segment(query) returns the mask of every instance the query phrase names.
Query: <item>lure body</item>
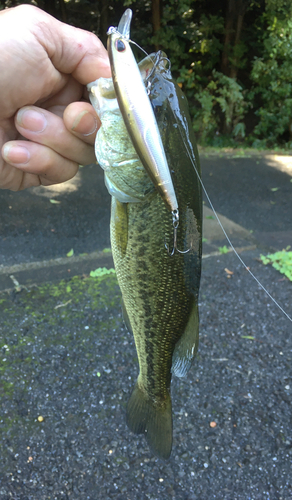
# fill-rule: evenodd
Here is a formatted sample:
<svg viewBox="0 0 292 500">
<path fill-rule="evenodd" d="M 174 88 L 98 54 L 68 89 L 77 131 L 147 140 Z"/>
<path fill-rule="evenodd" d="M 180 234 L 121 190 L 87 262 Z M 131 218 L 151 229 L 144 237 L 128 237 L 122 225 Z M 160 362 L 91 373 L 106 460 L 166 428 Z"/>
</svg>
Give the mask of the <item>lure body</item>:
<svg viewBox="0 0 292 500">
<path fill-rule="evenodd" d="M 123 16 L 117 29 L 111 27 L 108 32 L 108 41 L 107 45 L 112 72 L 115 91 L 123 119 L 136 151 L 143 165 L 151 179 L 154 185 L 160 193 L 170 211 L 178 211 L 178 205 L 172 180 L 166 158 L 157 123 L 137 64 L 133 54 L 128 40 L 131 17 L 131 10 L 127 9 Z"/>
</svg>

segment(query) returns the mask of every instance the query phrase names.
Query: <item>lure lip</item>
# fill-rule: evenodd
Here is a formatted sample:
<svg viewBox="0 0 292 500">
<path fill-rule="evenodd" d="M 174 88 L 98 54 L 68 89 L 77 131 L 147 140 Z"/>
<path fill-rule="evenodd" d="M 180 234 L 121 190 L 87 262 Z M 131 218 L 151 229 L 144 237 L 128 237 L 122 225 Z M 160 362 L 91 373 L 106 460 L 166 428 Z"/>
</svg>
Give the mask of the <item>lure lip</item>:
<svg viewBox="0 0 292 500">
<path fill-rule="evenodd" d="M 132 18 L 132 11 L 131 9 L 127 9 L 122 16 L 118 25 L 117 30 L 124 38 L 129 39 L 130 37 L 130 26 Z"/>
<path fill-rule="evenodd" d="M 130 28 L 132 17 L 132 11 L 131 9 L 127 9 L 122 16 L 119 23 L 117 28 L 112 26 L 111 28 L 110 26 L 107 32 L 107 35 L 110 35 L 114 33 L 117 33 L 127 40 L 131 39 L 130 38 Z"/>
</svg>

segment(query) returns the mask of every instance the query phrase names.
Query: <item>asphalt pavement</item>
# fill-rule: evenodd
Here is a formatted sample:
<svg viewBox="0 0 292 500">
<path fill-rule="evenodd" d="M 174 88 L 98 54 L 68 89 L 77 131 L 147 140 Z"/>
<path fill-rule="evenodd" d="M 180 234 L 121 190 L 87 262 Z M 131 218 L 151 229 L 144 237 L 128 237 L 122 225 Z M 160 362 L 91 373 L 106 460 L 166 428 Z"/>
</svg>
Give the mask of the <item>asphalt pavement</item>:
<svg viewBox="0 0 292 500">
<path fill-rule="evenodd" d="M 88 276 L 91 270 L 112 267 L 109 237 L 109 219 L 110 199 L 103 183 L 103 173 L 95 166 L 83 167 L 74 179 L 62 185 L 49 188 L 34 188 L 21 193 L 0 192 L 0 377 L 1 414 L 0 419 L 0 500 L 96 500 L 100 499 L 137 500 L 221 500 L 292 500 L 292 423 L 291 419 L 292 355 L 291 323 L 260 288 L 232 252 L 222 253 L 222 246 L 230 249 L 205 197 L 203 267 L 200 301 L 200 348 L 194 365 L 185 379 L 174 379 L 172 385 L 174 440 L 171 458 L 166 463 L 152 456 L 143 437 L 130 434 L 125 423 L 125 406 L 137 375 L 138 366 L 133 340 L 123 325 L 120 308 L 120 294 L 114 273 L 100 272 L 96 279 Z M 259 255 L 292 246 L 292 157 L 235 152 L 201 154 L 204 185 L 233 244 L 246 264 L 291 317 L 292 311 L 292 284 L 273 268 L 259 262 Z"/>
</svg>

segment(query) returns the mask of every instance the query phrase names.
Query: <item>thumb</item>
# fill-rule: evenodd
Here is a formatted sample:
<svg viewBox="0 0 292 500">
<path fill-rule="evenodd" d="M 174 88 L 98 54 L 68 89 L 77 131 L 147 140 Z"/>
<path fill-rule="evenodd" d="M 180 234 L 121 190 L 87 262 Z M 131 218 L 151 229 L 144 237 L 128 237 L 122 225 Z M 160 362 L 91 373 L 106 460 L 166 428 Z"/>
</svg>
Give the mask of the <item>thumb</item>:
<svg viewBox="0 0 292 500">
<path fill-rule="evenodd" d="M 111 77 L 110 65 L 107 52 L 102 43 L 94 34 L 62 23 L 60 23 L 58 50 L 55 51 L 51 60 L 55 67 L 62 73 L 72 73 L 73 77 L 82 84 L 85 85 L 101 77 Z"/>
<path fill-rule="evenodd" d="M 53 65 L 60 73 L 71 74 L 79 82 L 84 85 L 95 80 L 100 77 L 110 77 L 111 73 L 107 52 L 101 41 L 92 33 L 63 23 L 37 8 L 33 7 L 39 13 L 41 12 L 42 19 L 34 33 L 46 51 Z"/>
</svg>

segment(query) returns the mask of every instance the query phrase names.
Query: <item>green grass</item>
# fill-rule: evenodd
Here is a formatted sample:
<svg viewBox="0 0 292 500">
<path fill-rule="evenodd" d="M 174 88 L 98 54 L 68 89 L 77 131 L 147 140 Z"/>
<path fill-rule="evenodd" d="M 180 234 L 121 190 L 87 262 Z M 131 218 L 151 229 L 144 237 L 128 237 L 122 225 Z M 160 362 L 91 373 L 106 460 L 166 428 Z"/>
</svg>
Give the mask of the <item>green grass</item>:
<svg viewBox="0 0 292 500">
<path fill-rule="evenodd" d="M 272 154 L 283 155 L 288 156 L 292 154 L 291 149 L 287 149 L 276 147 L 269 149 L 264 149 L 252 148 L 249 146 L 238 145 L 238 147 L 229 147 L 223 146 L 219 147 L 213 146 L 205 146 L 198 144 L 198 148 L 200 156 L 215 156 L 222 157 L 226 156 L 238 158 L 249 158 L 257 156 L 263 157 L 263 156 Z"/>
</svg>

